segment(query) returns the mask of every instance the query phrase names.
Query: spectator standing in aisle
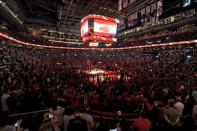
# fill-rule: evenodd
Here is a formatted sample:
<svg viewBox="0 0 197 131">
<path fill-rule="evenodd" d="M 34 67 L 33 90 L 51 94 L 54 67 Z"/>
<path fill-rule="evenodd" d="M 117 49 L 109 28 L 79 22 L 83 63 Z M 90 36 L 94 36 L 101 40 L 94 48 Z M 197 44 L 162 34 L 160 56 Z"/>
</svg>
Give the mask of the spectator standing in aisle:
<svg viewBox="0 0 197 131">
<path fill-rule="evenodd" d="M 67 131 L 88 131 L 87 121 L 81 118 L 80 115 L 80 111 L 79 110 L 75 110 L 74 113 L 75 117 L 69 121 L 68 126 L 68 127 Z"/>
<path fill-rule="evenodd" d="M 7 89 L 5 89 L 4 92 L 1 97 L 2 113 L 3 111 L 5 113 L 9 111 L 8 107 L 7 100 L 10 96 L 9 94 L 9 90 Z"/>
</svg>

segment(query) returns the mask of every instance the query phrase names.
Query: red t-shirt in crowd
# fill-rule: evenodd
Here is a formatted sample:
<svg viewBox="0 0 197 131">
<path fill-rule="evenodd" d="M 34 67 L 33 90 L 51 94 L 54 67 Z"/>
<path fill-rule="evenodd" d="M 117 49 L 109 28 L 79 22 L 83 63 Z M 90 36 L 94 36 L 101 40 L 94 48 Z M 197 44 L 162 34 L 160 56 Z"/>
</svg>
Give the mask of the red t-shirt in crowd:
<svg viewBox="0 0 197 131">
<path fill-rule="evenodd" d="M 137 120 L 136 118 L 133 122 L 132 127 L 135 131 L 150 131 L 151 127 L 152 127 L 151 123 L 149 119 L 139 118 Z"/>
</svg>

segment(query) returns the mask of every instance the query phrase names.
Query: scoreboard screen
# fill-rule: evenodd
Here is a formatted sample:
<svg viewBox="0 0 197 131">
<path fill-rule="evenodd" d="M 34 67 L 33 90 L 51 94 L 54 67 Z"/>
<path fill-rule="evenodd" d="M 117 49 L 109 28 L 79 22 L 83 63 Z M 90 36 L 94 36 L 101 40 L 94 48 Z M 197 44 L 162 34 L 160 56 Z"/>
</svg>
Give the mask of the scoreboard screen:
<svg viewBox="0 0 197 131">
<path fill-rule="evenodd" d="M 117 31 L 117 23 L 104 20 L 96 19 L 95 18 L 94 25 L 94 33 L 95 35 L 108 36 L 116 35 Z"/>
<path fill-rule="evenodd" d="M 88 34 L 89 29 L 88 28 L 88 21 L 85 21 L 81 26 L 81 36 L 84 36 L 87 32 Z"/>
<path fill-rule="evenodd" d="M 119 22 L 120 21 L 114 18 L 109 17 L 100 15 L 91 14 L 85 17 L 81 20 L 81 37 L 83 42 L 117 42 L 116 33 L 117 35 L 117 25 Z"/>
</svg>

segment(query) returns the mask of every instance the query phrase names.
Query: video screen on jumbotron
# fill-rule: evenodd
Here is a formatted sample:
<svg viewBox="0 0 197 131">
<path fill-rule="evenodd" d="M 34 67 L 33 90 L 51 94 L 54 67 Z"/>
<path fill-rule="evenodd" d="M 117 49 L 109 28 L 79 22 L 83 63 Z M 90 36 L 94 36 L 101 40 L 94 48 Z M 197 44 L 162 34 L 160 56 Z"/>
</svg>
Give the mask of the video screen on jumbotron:
<svg viewBox="0 0 197 131">
<path fill-rule="evenodd" d="M 105 20 L 97 19 L 95 19 L 94 22 L 94 33 L 95 35 L 104 36 L 115 36 L 117 32 L 117 23 Z"/>
<path fill-rule="evenodd" d="M 82 41 L 90 41 L 99 42 L 103 41 L 108 42 L 117 42 L 116 33 L 117 35 L 117 25 L 119 22 L 119 20 L 114 18 L 100 15 L 90 14 L 82 19 L 80 24 L 81 28 L 81 35 Z"/>
<path fill-rule="evenodd" d="M 89 29 L 88 24 L 88 20 L 84 22 L 81 26 L 81 36 L 84 36 L 87 32 L 88 34 Z"/>
</svg>

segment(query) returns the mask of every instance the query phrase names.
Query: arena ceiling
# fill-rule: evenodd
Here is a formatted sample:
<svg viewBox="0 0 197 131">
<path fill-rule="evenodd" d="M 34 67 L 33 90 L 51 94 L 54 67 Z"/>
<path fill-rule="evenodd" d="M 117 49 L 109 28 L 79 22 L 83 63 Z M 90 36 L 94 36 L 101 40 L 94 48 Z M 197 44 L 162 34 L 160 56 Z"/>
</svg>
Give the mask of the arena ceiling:
<svg viewBox="0 0 197 131">
<path fill-rule="evenodd" d="M 80 26 L 79 25 L 81 19 L 85 16 L 92 13 L 97 14 L 116 17 L 118 13 L 117 11 L 118 7 L 118 0 L 4 0 L 9 2 L 10 3 L 12 3 L 8 1 L 15 1 L 21 11 L 17 11 L 19 12 L 23 12 L 23 23 L 28 26 L 40 26 L 44 28 L 50 28 L 55 29 L 68 33 L 79 33 Z"/>
</svg>

